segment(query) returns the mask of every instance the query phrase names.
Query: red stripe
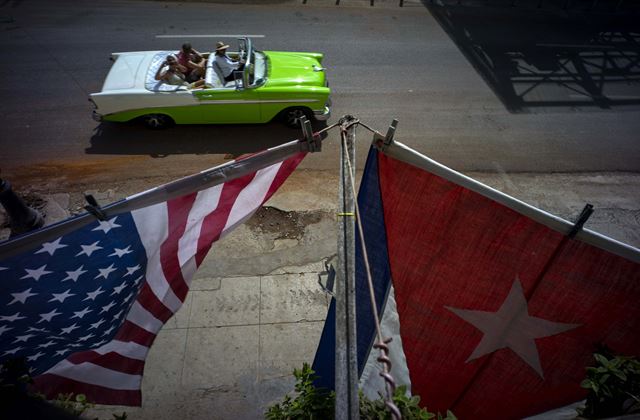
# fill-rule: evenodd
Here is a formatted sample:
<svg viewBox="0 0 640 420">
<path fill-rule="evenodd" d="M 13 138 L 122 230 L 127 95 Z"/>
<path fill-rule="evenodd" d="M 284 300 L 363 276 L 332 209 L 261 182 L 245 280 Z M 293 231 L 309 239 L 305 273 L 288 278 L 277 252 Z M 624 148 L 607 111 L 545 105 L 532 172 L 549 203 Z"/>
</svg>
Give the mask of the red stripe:
<svg viewBox="0 0 640 420">
<path fill-rule="evenodd" d="M 178 258 L 179 241 L 185 231 L 189 214 L 197 196 L 196 192 L 188 195 L 171 200 L 167 202 L 168 218 L 168 236 L 161 246 L 160 253 L 162 270 L 169 285 L 177 297 L 183 302 L 188 291 L 188 286 L 184 280 Z"/>
<path fill-rule="evenodd" d="M 173 312 L 164 305 L 157 297 L 150 288 L 149 284 L 145 281 L 142 286 L 137 300 L 139 304 L 149 312 L 156 318 L 164 323 L 173 316 Z"/>
<path fill-rule="evenodd" d="M 110 352 L 105 354 L 101 354 L 94 351 L 83 351 L 85 352 L 74 353 L 67 358 L 68 361 L 76 365 L 81 363 L 88 362 L 109 369 L 129 374 L 142 375 L 144 368 L 144 361 L 139 360 L 126 357 L 114 352 Z"/>
<path fill-rule="evenodd" d="M 302 152 L 289 158 L 283 162 L 278 171 L 262 203 L 263 204 L 273 195 L 290 175 L 296 168 L 306 155 L 306 152 Z"/>
<path fill-rule="evenodd" d="M 114 338 L 114 339 L 126 342 L 130 341 L 147 347 L 150 347 L 154 340 L 156 335 L 149 332 L 127 320 L 126 319 L 122 326 Z"/>
<path fill-rule="evenodd" d="M 117 390 L 96 385 L 89 384 L 62 377 L 52 374 L 44 374 L 34 378 L 34 387 L 37 391 L 42 393 L 48 398 L 52 399 L 57 397 L 59 393 L 64 393 L 84 394 L 91 403 L 104 404 L 132 406 L 141 406 L 141 390 Z"/>
<path fill-rule="evenodd" d="M 252 173 L 224 184 L 221 193 L 218 205 L 216 209 L 204 218 L 199 239 L 196 256 L 196 265 L 199 266 L 209 250 L 213 242 L 219 239 L 220 235 L 226 224 L 231 210 L 239 194 L 254 178 L 256 174 Z"/>
</svg>

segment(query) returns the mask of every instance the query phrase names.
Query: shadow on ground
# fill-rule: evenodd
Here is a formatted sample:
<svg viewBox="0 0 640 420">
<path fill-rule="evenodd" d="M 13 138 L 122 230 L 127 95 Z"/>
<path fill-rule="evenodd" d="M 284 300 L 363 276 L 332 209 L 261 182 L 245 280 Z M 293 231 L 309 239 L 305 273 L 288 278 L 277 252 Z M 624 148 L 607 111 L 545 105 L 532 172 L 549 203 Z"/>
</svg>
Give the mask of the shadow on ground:
<svg viewBox="0 0 640 420">
<path fill-rule="evenodd" d="M 640 9 L 628 0 L 615 10 L 618 0 L 572 0 L 490 0 L 450 0 L 440 1 L 422 0 L 424 4 L 510 112 L 536 112 L 546 108 L 597 109 L 610 109 L 618 107 L 640 108 Z"/>
<path fill-rule="evenodd" d="M 147 155 L 159 158 L 179 154 L 226 154 L 239 155 L 245 153 L 255 152 L 293 140 L 302 138 L 301 130 L 288 128 L 279 123 L 249 125 L 178 125 L 162 130 L 150 130 L 137 123 L 113 123 L 103 122 L 96 127 L 91 138 L 91 146 L 85 149 L 86 154 L 135 155 Z M 325 123 L 315 123 L 313 127 L 316 132 L 325 127 Z"/>
</svg>

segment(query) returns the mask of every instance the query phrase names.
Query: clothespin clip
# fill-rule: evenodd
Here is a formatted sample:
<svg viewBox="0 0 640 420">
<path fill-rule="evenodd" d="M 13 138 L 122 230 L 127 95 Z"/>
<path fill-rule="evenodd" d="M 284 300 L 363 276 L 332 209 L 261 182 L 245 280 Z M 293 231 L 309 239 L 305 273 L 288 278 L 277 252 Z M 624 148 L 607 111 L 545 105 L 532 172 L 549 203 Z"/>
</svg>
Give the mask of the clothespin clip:
<svg viewBox="0 0 640 420">
<path fill-rule="evenodd" d="M 311 123 L 304 115 L 300 119 L 300 124 L 302 129 L 303 135 L 303 141 L 306 141 L 308 146 L 308 151 L 312 153 L 321 151 L 322 144 L 321 139 L 319 135 L 314 135 L 312 128 Z"/>
<path fill-rule="evenodd" d="M 383 137 L 380 133 L 376 132 L 374 133 L 374 137 L 373 141 L 375 145 L 379 150 L 384 152 L 388 146 L 392 144 L 398 122 L 398 119 L 393 119 L 387 131 L 386 136 Z"/>
<path fill-rule="evenodd" d="M 84 197 L 88 204 L 84 206 L 85 210 L 86 210 L 94 216 L 100 221 L 104 221 L 107 220 L 107 216 L 105 212 L 101 208 L 94 197 L 90 194 L 85 194 Z"/>
<path fill-rule="evenodd" d="M 570 231 L 567 235 L 570 238 L 574 238 L 577 234 L 583 227 L 586 222 L 594 211 L 593 209 L 593 205 L 587 203 L 578 217 L 574 225 Z"/>
</svg>

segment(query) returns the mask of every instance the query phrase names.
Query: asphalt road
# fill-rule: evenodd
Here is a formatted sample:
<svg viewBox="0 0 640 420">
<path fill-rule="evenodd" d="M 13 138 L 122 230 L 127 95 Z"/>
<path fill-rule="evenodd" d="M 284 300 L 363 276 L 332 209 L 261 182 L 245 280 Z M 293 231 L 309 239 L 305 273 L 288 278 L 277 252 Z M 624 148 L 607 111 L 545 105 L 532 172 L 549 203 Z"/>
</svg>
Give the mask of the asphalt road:
<svg viewBox="0 0 640 420">
<path fill-rule="evenodd" d="M 138 176 L 172 177 L 216 164 L 226 154 L 250 152 L 299 137 L 299 133 L 275 123 L 255 126 L 180 126 L 156 133 L 131 124 L 98 124 L 91 119 L 87 94 L 99 90 L 111 64 L 108 58 L 111 52 L 178 48 L 185 38 L 160 38 L 156 35 L 252 34 L 265 36 L 254 41 L 261 49 L 323 52 L 333 93 L 333 122 L 346 113 L 383 132 L 394 117 L 400 120 L 397 139 L 460 171 L 517 172 L 640 172 L 640 74 L 639 19 L 625 23 L 602 17 L 542 12 L 526 8 L 441 7 L 410 0 L 405 8 L 391 7 L 331 6 L 326 2 L 272 2 L 262 5 L 136 1 L 6 0 L 0 4 L 0 51 L 4 64 L 0 70 L 0 166 L 3 175 L 16 178 L 71 174 L 97 174 L 117 182 Z M 335 131 L 326 139 L 324 152 L 305 159 L 302 168 L 338 170 L 338 136 Z M 371 138 L 367 131 L 358 129 L 358 158 L 361 163 Z M 217 38 L 191 38 L 192 45 L 203 52 L 211 49 Z"/>
</svg>

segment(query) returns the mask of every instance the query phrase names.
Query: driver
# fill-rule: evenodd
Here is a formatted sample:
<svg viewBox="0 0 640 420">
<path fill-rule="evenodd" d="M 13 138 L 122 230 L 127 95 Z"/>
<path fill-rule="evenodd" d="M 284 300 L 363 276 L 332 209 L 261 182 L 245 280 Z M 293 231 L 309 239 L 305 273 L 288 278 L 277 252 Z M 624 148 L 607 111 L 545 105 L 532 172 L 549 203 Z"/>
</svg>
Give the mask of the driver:
<svg viewBox="0 0 640 420">
<path fill-rule="evenodd" d="M 233 72 L 243 70 L 245 64 L 241 61 L 237 61 L 230 58 L 226 53 L 226 51 L 230 46 L 220 41 L 216 45 L 215 58 L 215 62 L 219 67 L 223 75 L 225 82 L 233 81 L 234 77 Z"/>
</svg>

